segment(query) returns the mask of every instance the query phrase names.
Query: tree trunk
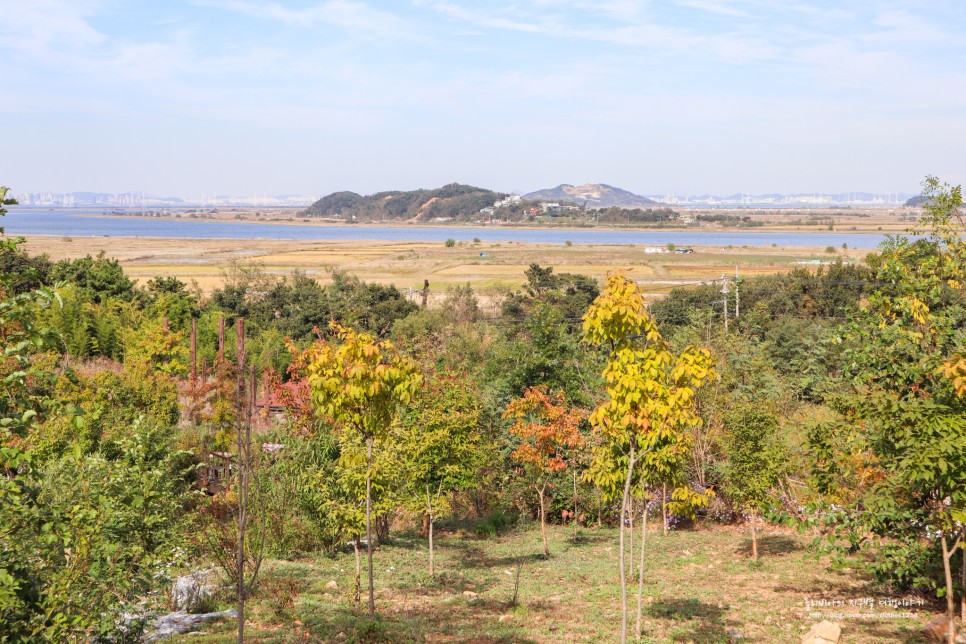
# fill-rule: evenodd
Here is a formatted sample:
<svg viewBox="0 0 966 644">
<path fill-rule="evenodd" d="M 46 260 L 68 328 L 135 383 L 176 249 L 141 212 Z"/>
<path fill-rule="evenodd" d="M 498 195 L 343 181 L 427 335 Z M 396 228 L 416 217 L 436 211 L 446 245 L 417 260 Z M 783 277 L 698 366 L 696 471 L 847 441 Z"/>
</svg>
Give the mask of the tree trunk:
<svg viewBox="0 0 966 644">
<path fill-rule="evenodd" d="M 628 549 L 629 553 L 628 558 L 628 577 L 633 579 L 634 571 L 634 527 L 635 501 L 633 495 L 629 498 L 628 519 Z"/>
<path fill-rule="evenodd" d="M 756 524 L 756 516 L 753 511 L 751 514 L 751 526 L 752 548 L 752 557 L 753 561 L 757 561 L 758 559 L 757 529 Z"/>
<path fill-rule="evenodd" d="M 945 578 L 947 613 L 948 622 L 947 635 L 947 644 L 955 644 L 954 604 L 952 580 L 951 565 L 951 558 L 956 549 L 955 542 L 951 552 L 948 546 L 945 535 L 941 535 L 941 542 Z"/>
<path fill-rule="evenodd" d="M 358 534 L 355 534 L 353 543 L 356 566 L 355 578 L 354 597 L 355 604 L 358 606 L 361 600 L 361 571 L 360 542 L 360 538 Z"/>
<path fill-rule="evenodd" d="M 577 474 L 576 469 L 573 473 L 574 495 L 574 512 L 573 523 L 574 521 L 573 530 L 574 528 L 573 537 L 575 543 L 578 537 L 578 519 L 577 515 L 578 511 L 578 503 L 577 480 Z"/>
<path fill-rule="evenodd" d="M 428 530 L 429 558 L 429 573 L 431 577 L 434 577 L 434 568 L 433 529 L 434 517 L 429 485 L 426 485 L 427 504 Z"/>
<path fill-rule="evenodd" d="M 545 514 L 545 504 L 544 497 L 547 484 L 545 482 L 538 490 L 540 509 L 541 530 L 545 557 L 549 558 L 550 554 L 547 536 Z"/>
<path fill-rule="evenodd" d="M 961 548 L 962 555 L 961 574 L 961 589 L 962 589 L 960 601 L 961 609 L 961 623 L 965 629 L 966 627 L 966 548 Z M 966 538 L 966 531 L 964 531 L 963 537 Z"/>
<path fill-rule="evenodd" d="M 602 495 L 599 487 L 595 485 L 596 494 L 597 502 L 597 528 L 600 528 L 602 525 Z"/>
<path fill-rule="evenodd" d="M 663 535 L 666 536 L 668 531 L 667 501 L 667 487 L 666 483 L 662 485 L 662 503 Z"/>
<path fill-rule="evenodd" d="M 644 568 L 645 552 L 648 511 L 648 503 L 645 498 L 642 518 L 641 533 L 640 556 L 640 562 L 638 572 L 637 615 L 636 616 L 636 631 L 638 641 L 641 637 L 642 605 L 644 574 Z"/>
<path fill-rule="evenodd" d="M 627 599 L 627 580 L 625 562 L 625 517 L 627 513 L 635 454 L 633 439 L 631 444 L 627 471 L 623 493 L 620 520 L 619 545 L 619 554 L 622 616 L 621 633 L 621 644 L 627 644 L 627 614 L 628 610 Z"/>
<path fill-rule="evenodd" d="M 373 618 L 375 613 L 374 596 L 373 563 L 373 543 L 371 531 L 371 475 L 373 444 L 373 439 L 368 437 L 367 442 L 366 497 L 366 525 L 367 547 L 368 569 L 368 609 L 369 617 Z"/>
</svg>

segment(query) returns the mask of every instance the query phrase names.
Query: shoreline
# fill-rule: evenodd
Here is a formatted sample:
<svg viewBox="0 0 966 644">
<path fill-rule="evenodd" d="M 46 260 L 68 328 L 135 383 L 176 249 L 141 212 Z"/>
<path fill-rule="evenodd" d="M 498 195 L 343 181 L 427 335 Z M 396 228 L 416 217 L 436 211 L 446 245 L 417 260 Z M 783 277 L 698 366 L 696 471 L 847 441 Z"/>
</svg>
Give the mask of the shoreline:
<svg viewBox="0 0 966 644">
<path fill-rule="evenodd" d="M 357 228 L 369 229 L 378 228 L 411 230 L 416 229 L 437 230 L 441 229 L 542 231 L 579 232 L 595 231 L 615 233 L 625 232 L 644 233 L 730 234 L 734 235 L 764 233 L 871 235 L 904 234 L 910 223 L 895 221 L 857 222 L 851 221 L 835 223 L 830 231 L 825 224 L 800 225 L 771 223 L 753 226 L 717 226 L 713 225 L 651 226 L 575 225 L 516 222 L 509 223 L 451 222 L 412 222 L 391 220 L 353 223 L 309 218 L 271 218 L 263 216 L 251 216 L 234 218 L 220 217 L 149 216 L 133 214 L 117 214 L 84 212 L 73 214 L 66 208 L 17 208 L 17 214 L 26 214 L 34 210 L 38 213 L 55 212 L 82 219 L 149 221 L 168 221 L 177 223 L 240 224 L 272 225 L 290 227 L 331 228 Z M 856 213 L 836 213 L 841 217 L 856 216 Z M 173 237 L 152 236 L 161 239 L 168 239 Z M 235 211 L 220 211 L 226 215 Z M 238 239 L 233 237 L 216 239 Z"/>
<path fill-rule="evenodd" d="M 440 242 L 402 239 L 350 238 L 328 239 L 309 239 L 266 237 L 173 237 L 150 235 L 82 235 L 5 233 L 5 237 L 24 237 L 27 242 L 58 243 L 72 243 L 84 240 L 107 240 L 129 244 L 133 242 L 181 242 L 186 244 L 205 243 L 221 244 L 230 243 L 246 246 L 266 244 L 338 245 L 355 247 L 361 244 L 371 244 L 375 246 L 417 246 L 434 249 L 439 247 Z M 560 242 L 504 240 L 483 240 L 479 242 L 456 240 L 456 246 L 448 250 L 462 251 L 489 248 L 518 249 L 528 247 L 554 249 L 568 248 L 589 250 L 599 248 L 618 248 L 636 250 L 653 247 L 663 248 L 665 244 L 636 242 L 610 243 L 597 241 L 587 242 L 573 242 L 572 246 L 563 246 Z M 752 250 L 765 253 L 824 254 L 828 245 L 784 245 L 771 243 L 763 245 L 716 243 L 674 244 L 682 248 L 691 248 L 713 253 L 740 253 Z M 660 253 L 644 254 L 648 257 L 675 256 L 687 257 L 687 254 L 663 249 Z M 849 250 L 864 254 L 877 251 L 873 248 L 849 247 Z"/>
</svg>

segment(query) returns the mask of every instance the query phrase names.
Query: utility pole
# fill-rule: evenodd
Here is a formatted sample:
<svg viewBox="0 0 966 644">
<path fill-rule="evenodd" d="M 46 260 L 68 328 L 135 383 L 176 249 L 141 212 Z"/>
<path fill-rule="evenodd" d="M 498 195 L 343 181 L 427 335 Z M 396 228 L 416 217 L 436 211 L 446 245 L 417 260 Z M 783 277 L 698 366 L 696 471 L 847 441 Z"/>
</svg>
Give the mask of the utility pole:
<svg viewBox="0 0 966 644">
<path fill-rule="evenodd" d="M 218 335 L 218 354 L 220 359 L 224 359 L 225 335 L 225 320 L 224 316 L 219 318 Z"/>
<path fill-rule="evenodd" d="M 190 341 L 190 361 L 191 365 L 190 374 L 190 381 L 193 388 L 197 378 L 197 319 L 192 319 Z"/>
<path fill-rule="evenodd" d="M 739 318 L 739 278 L 738 267 L 736 264 L 735 281 L 735 319 Z"/>
<path fill-rule="evenodd" d="M 724 331 L 726 335 L 728 332 L 728 291 L 727 276 L 723 274 L 721 275 L 722 282 L 723 306 L 723 311 Z"/>
</svg>

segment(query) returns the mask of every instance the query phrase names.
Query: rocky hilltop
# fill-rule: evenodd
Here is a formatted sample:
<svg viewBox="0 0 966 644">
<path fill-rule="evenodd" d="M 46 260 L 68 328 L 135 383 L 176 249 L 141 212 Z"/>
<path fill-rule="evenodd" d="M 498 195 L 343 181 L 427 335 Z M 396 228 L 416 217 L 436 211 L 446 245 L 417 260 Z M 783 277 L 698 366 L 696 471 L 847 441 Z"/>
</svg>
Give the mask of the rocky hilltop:
<svg viewBox="0 0 966 644">
<path fill-rule="evenodd" d="M 609 207 L 636 208 L 660 205 L 657 201 L 605 184 L 585 184 L 577 186 L 567 184 L 562 184 L 554 188 L 540 190 L 523 195 L 524 200 L 568 202 L 591 208 L 605 208 Z"/>
</svg>

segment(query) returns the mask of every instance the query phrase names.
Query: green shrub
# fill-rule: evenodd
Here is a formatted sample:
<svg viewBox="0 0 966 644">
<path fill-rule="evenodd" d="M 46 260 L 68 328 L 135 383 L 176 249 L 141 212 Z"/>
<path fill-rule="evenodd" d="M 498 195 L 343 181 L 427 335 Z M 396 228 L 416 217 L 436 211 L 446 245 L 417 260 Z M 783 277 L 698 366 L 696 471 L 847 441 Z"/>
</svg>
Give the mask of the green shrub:
<svg viewBox="0 0 966 644">
<path fill-rule="evenodd" d="M 504 534 L 508 531 L 516 524 L 518 517 L 508 514 L 502 510 L 496 510 L 484 518 L 476 527 L 475 531 L 478 536 L 485 538 L 495 537 Z"/>
<path fill-rule="evenodd" d="M 130 610 L 140 599 L 150 595 L 182 552 L 182 517 L 186 505 L 184 477 L 178 470 L 179 454 L 173 452 L 161 431 L 138 422 L 126 437 L 117 441 L 117 457 L 71 451 L 40 465 L 24 479 L 36 497 L 36 503 L 14 507 L 7 504 L 0 506 L 0 522 L 11 530 L 0 545 L 0 569 L 12 577 L 6 587 L 16 589 L 12 596 L 0 596 L 0 631 L 16 641 L 54 640 L 65 641 L 75 632 L 112 633 L 122 611 Z"/>
</svg>

